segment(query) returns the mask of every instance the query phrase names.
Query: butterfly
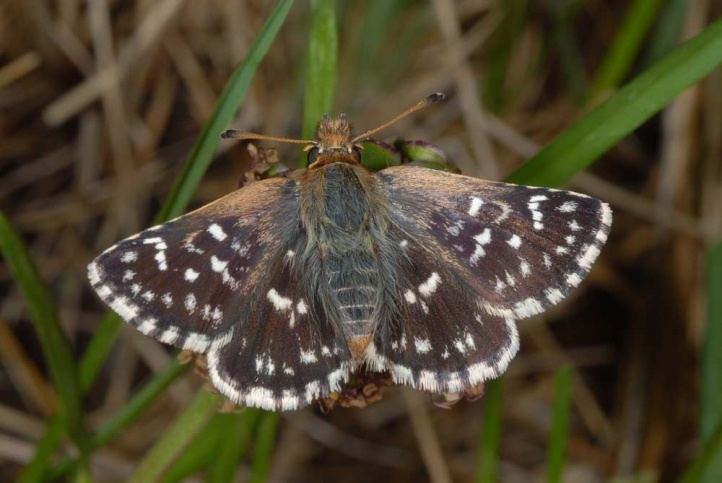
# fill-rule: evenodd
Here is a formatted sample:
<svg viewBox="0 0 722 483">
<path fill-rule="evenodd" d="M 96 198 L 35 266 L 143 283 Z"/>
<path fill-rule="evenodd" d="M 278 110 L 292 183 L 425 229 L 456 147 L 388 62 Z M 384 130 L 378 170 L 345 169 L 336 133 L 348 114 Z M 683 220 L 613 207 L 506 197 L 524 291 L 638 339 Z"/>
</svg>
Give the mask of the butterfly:
<svg viewBox="0 0 722 483">
<path fill-rule="evenodd" d="M 314 140 L 296 140 L 235 131 L 224 132 L 224 137 L 305 143 L 308 168 L 250 184 L 197 210 L 127 238 L 103 252 L 88 267 L 89 280 L 100 298 L 136 329 L 164 343 L 206 355 L 210 378 L 217 389 L 235 403 L 272 410 L 296 410 L 341 389 L 355 370 L 388 371 L 395 383 L 434 393 L 461 393 L 502 374 L 520 347 L 515 321 L 538 314 L 563 300 L 586 276 L 608 236 L 613 216 L 608 205 L 595 198 L 568 191 L 500 183 L 405 164 L 371 172 L 360 163 L 363 140 L 401 118 L 443 98 L 439 93 L 429 96 L 387 123 L 354 137 L 346 117 L 321 120 Z"/>
</svg>

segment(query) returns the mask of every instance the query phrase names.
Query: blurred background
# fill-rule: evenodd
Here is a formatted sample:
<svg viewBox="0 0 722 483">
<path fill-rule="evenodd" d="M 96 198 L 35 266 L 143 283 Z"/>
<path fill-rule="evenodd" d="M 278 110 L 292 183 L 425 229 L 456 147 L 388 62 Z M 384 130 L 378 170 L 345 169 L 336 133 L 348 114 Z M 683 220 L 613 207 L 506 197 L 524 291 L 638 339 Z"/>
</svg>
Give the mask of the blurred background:
<svg viewBox="0 0 722 483">
<path fill-rule="evenodd" d="M 494 384 L 479 402 L 461 402 L 448 411 L 433 406 L 427 396 L 389 387 L 381 401 L 364 409 L 336 409 L 326 416 L 313 408 L 272 419 L 245 419 L 234 413 L 208 416 L 162 470 L 162 481 L 204 481 L 225 448 L 240 445 L 229 481 L 509 481 L 675 481 L 692 466 L 722 412 L 722 318 L 722 249 L 722 77 L 717 69 L 621 140 L 585 171 L 577 173 L 567 186 L 610 202 L 616 214 L 610 240 L 587 280 L 567 301 L 543 315 L 519 323 L 522 349 L 500 384 Z M 275 3 L 263 0 L 0 0 L 0 209 L 25 244 L 52 299 L 75 360 L 80 360 L 101 323 L 105 309 L 88 288 L 84 266 L 100 251 L 151 223 L 213 111 L 226 81 L 244 57 Z M 358 130 L 369 129 L 431 92 L 444 90 L 450 99 L 387 130 L 381 138 L 423 139 L 437 144 L 464 174 L 502 180 L 555 137 L 684 40 L 696 36 L 722 14 L 722 4 L 715 0 L 513 0 L 347 0 L 334 4 L 339 57 L 332 113 L 346 112 Z M 24 293 L 7 264 L 0 264 L 0 480 L 16 479 L 31 461 L 46 460 L 45 479 L 63 478 L 77 453 L 76 440 L 61 435 L 46 449 L 58 398 Z M 298 137 L 302 131 L 312 4 L 297 0 L 261 62 L 230 127 Z M 126 326 L 108 338 L 108 357 L 95 361 L 96 379 L 87 385 L 81 412 L 90 433 L 125 411 L 138 393 L 174 366 L 175 352 Z M 164 379 L 166 386 L 95 448 L 87 462 L 93 481 L 125 481 L 202 389 L 204 380 L 189 370 L 183 376 Z M 235 189 L 250 163 L 245 145 L 222 141 L 189 206 L 197 207 Z M 297 147 L 278 146 L 281 160 L 293 167 L 299 156 Z M 553 464 L 553 446 L 565 458 Z M 722 472 L 709 477 L 704 481 L 722 481 Z M 257 460 L 265 447 L 269 459 Z"/>
</svg>

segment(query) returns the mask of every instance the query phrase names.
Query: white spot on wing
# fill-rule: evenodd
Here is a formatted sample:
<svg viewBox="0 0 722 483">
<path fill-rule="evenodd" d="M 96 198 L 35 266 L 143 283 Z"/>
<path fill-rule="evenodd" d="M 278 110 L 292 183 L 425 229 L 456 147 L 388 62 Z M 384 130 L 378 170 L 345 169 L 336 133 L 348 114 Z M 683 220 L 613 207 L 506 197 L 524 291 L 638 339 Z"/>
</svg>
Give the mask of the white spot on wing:
<svg viewBox="0 0 722 483">
<path fill-rule="evenodd" d="M 424 354 L 431 351 L 431 344 L 429 338 L 414 338 L 414 341 L 416 352 L 420 354 Z"/>
<path fill-rule="evenodd" d="M 133 251 L 130 251 L 123 253 L 120 259 L 121 263 L 130 263 L 134 262 L 138 259 L 138 255 L 137 252 Z"/>
<path fill-rule="evenodd" d="M 410 304 L 414 304 L 416 301 L 416 297 L 412 290 L 408 289 L 404 294 L 405 300 Z"/>
<path fill-rule="evenodd" d="M 469 216 L 475 217 L 479 213 L 481 208 L 483 204 L 483 200 L 477 197 L 472 197 L 471 199 L 471 203 L 468 212 Z"/>
<path fill-rule="evenodd" d="M 522 241 L 520 237 L 518 235 L 514 234 L 507 242 L 511 247 L 515 249 L 519 249 L 521 245 Z"/>
<path fill-rule="evenodd" d="M 163 271 L 167 270 L 167 264 L 166 260 L 165 253 L 162 249 L 156 253 L 155 257 L 154 257 L 157 262 L 159 270 Z"/>
<path fill-rule="evenodd" d="M 559 212 L 566 213 L 570 213 L 575 212 L 578 206 L 576 202 L 572 201 L 565 201 L 565 202 L 556 208 Z"/>
<path fill-rule="evenodd" d="M 179 335 L 179 330 L 175 327 L 170 327 L 163 332 L 159 337 L 160 341 L 167 344 L 173 344 L 177 339 Z"/>
<path fill-rule="evenodd" d="M 184 301 L 184 305 L 186 309 L 189 313 L 193 313 L 196 307 L 197 303 L 196 298 L 194 294 L 191 293 L 186 296 Z"/>
<path fill-rule="evenodd" d="M 193 282 L 198 278 L 199 274 L 200 273 L 191 268 L 187 268 L 184 274 L 185 281 Z"/>
<path fill-rule="evenodd" d="M 111 308 L 126 321 L 130 321 L 136 317 L 138 313 L 138 307 L 125 297 L 120 296 L 115 298 L 108 302 Z"/>
<path fill-rule="evenodd" d="M 599 246 L 595 245 L 588 245 L 584 251 L 577 259 L 579 266 L 586 270 L 590 270 L 591 266 L 598 256 L 600 252 Z"/>
<path fill-rule="evenodd" d="M 517 317 L 522 318 L 527 318 L 540 313 L 543 311 L 543 307 L 539 301 L 536 298 L 530 297 L 526 299 L 516 303 L 514 306 L 514 312 Z"/>
<path fill-rule="evenodd" d="M 544 291 L 547 300 L 552 304 L 556 304 L 560 302 L 564 297 L 563 293 L 557 288 L 550 288 Z"/>
<path fill-rule="evenodd" d="M 568 285 L 572 287 L 577 287 L 581 282 L 582 281 L 580 276 L 575 272 L 567 274 L 566 281 L 567 285 Z"/>
<path fill-rule="evenodd" d="M 157 325 L 157 319 L 151 317 L 146 319 L 145 319 L 137 326 L 138 330 L 144 334 L 149 335 L 156 329 Z"/>
<path fill-rule="evenodd" d="M 268 291 L 267 296 L 268 300 L 273 304 L 275 309 L 280 312 L 290 309 L 292 307 L 293 301 L 289 298 L 282 296 L 273 288 Z"/>
<path fill-rule="evenodd" d="M 419 286 L 419 292 L 422 296 L 427 297 L 434 293 L 437 289 L 441 282 L 441 277 L 436 272 L 432 272 L 432 273 L 426 281 Z"/>
<path fill-rule="evenodd" d="M 215 223 L 211 225 L 210 225 L 207 230 L 217 241 L 222 241 L 226 239 L 227 237 L 226 233 L 224 231 L 221 226 Z"/>
<path fill-rule="evenodd" d="M 221 260 L 214 255 L 212 255 L 211 258 L 211 266 L 212 270 L 219 273 L 223 272 L 226 267 L 228 263 L 227 261 Z"/>
<path fill-rule="evenodd" d="M 309 364 L 317 362 L 317 358 L 315 353 L 313 350 L 305 351 L 302 348 L 300 351 L 300 362 L 304 364 Z"/>
<path fill-rule="evenodd" d="M 524 278 L 531 274 L 531 269 L 529 263 L 525 260 L 522 259 L 520 263 L 520 272 Z"/>
</svg>

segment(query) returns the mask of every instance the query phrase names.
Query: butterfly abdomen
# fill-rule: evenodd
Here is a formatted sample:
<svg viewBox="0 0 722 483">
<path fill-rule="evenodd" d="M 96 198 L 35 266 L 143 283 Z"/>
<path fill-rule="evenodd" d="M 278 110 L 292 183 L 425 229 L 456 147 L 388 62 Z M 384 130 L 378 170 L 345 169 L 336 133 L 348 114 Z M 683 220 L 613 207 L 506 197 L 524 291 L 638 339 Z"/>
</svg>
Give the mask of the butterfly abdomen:
<svg viewBox="0 0 722 483">
<path fill-rule="evenodd" d="M 380 295 L 384 293 L 383 261 L 378 256 L 379 233 L 378 224 L 383 215 L 378 207 L 379 201 L 375 199 L 370 174 L 362 168 L 339 163 L 326 166 L 309 175 L 303 184 L 301 210 L 309 242 L 315 245 L 308 250 L 320 252 L 319 297 L 324 302 L 325 314 L 343 333 L 353 357 L 360 358 L 378 323 L 379 314 L 385 312 L 380 305 L 387 304 Z"/>
</svg>

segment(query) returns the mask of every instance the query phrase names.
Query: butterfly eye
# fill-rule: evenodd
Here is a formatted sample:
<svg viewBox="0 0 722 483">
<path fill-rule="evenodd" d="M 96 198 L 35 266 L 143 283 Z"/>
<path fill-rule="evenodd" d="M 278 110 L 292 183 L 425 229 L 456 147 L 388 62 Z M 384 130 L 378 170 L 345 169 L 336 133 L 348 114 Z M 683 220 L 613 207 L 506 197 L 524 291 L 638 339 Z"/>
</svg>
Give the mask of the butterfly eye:
<svg viewBox="0 0 722 483">
<path fill-rule="evenodd" d="M 307 160 L 307 167 L 314 163 L 319 153 L 319 149 L 317 147 L 313 147 L 308 151 Z"/>
</svg>

